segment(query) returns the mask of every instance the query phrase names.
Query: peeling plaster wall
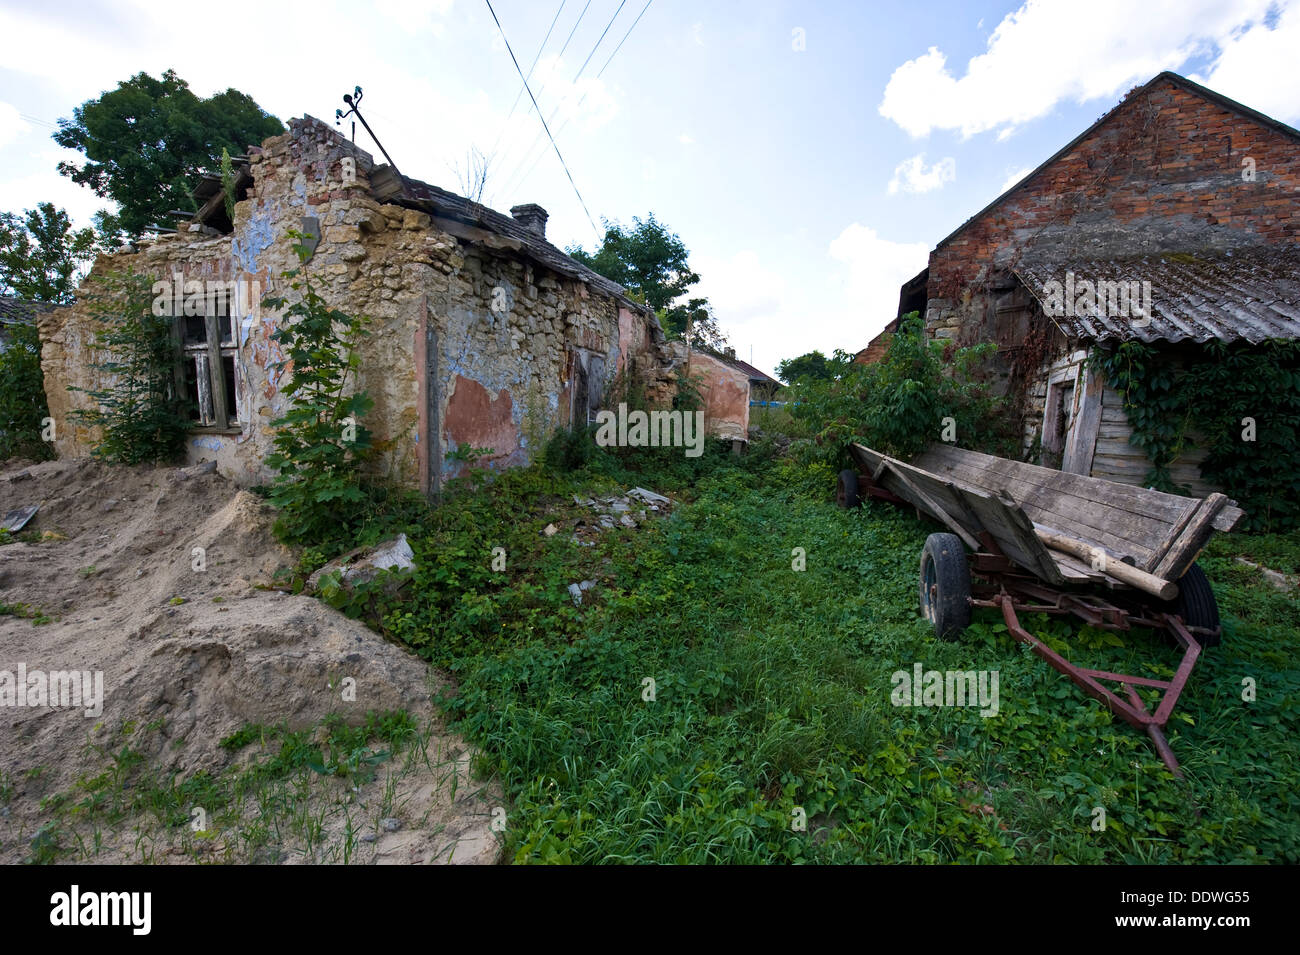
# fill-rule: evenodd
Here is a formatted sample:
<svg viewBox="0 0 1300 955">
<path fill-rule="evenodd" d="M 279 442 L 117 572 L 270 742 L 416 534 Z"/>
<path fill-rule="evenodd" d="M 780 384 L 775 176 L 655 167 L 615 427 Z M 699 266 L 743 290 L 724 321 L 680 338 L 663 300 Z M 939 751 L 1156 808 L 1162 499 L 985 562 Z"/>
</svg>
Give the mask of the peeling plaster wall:
<svg viewBox="0 0 1300 955">
<path fill-rule="evenodd" d="M 699 389 L 704 402 L 705 428 L 708 435 L 728 440 L 748 440 L 750 381 L 746 374 L 700 351 L 692 350 L 690 354 L 690 375 L 699 380 Z"/>
<path fill-rule="evenodd" d="M 555 274 L 517 252 L 489 248 L 444 232 L 426 212 L 373 200 L 368 187 L 374 161 L 317 119 L 291 120 L 289 131 L 249 151 L 254 183 L 246 199 L 237 204 L 232 235 L 207 238 L 199 229 L 138 244 L 138 251 L 99 259 L 88 282 L 110 269 L 131 269 L 165 279 L 243 281 L 259 289 L 247 314 L 236 314 L 239 429 L 228 433 L 194 432 L 187 448 L 190 461 L 217 460 L 219 471 L 246 485 L 272 478 L 263 461 L 272 448 L 272 421 L 287 409 L 283 378 L 270 367 L 283 357 L 270 337 L 282 317 L 258 305 L 263 294 L 295 296 L 280 273 L 298 265 L 287 230 L 302 229 L 303 216 L 319 217 L 323 237 L 304 271 L 330 306 L 369 319 L 357 385 L 370 393 L 375 406 L 365 419 L 379 450 L 376 474 L 407 487 L 435 486 L 464 468 L 445 454 L 465 445 L 491 449 L 488 463 L 496 468 L 526 463 L 556 427 L 570 424 L 574 357 L 578 350 L 603 360 L 604 388 L 617 371 L 632 366 L 659 400 L 671 398 L 671 371 L 661 355 L 663 338 L 655 319 L 573 278 Z M 98 436 L 70 424 L 67 413 L 90 402 L 67 387 L 96 388 L 105 384 L 90 366 L 95 321 L 82 303 L 46 315 L 41 324 L 47 395 L 57 426 L 59 456 L 89 453 Z M 430 474 L 421 422 L 436 423 L 438 474 Z M 425 374 L 433 383 L 434 408 L 421 407 Z M 355 181 L 343 182 L 345 156 L 354 159 Z M 437 347 L 426 351 L 423 336 L 430 333 Z"/>
</svg>

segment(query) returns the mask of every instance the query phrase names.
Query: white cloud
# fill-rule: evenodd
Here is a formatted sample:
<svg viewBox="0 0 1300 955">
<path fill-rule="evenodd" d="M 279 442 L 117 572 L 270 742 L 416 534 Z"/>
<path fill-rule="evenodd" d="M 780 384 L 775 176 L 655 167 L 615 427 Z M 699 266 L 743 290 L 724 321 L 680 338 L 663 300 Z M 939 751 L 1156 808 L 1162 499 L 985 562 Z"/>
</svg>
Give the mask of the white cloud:
<svg viewBox="0 0 1300 955">
<path fill-rule="evenodd" d="M 104 208 L 115 208 L 115 204 L 95 195 L 90 188 L 76 184 L 55 171 L 55 160 L 51 160 L 48 170 L 14 178 L 7 177 L 0 181 L 0 211 L 19 213 L 32 208 L 41 202 L 50 202 L 67 212 L 75 228 L 93 226 L 93 214 Z"/>
<path fill-rule="evenodd" d="M 772 374 L 778 362 L 817 349 L 828 355 L 838 348 L 853 352 L 863 347 L 896 313 L 900 286 L 926 266 L 930 247 L 924 243 L 896 243 L 880 237 L 873 229 L 854 222 L 819 252 L 814 246 L 811 254 L 827 256 L 824 264 L 814 261 L 809 264 L 840 279 L 811 286 L 803 282 L 789 282 L 785 275 L 798 273 L 800 267 L 789 258 L 771 260 L 750 248 L 718 260 L 701 254 L 691 260 L 702 279 L 695 291 L 711 301 L 719 324 L 741 356 L 748 361 L 752 344 L 754 365 Z M 796 258 L 804 243 L 787 236 Z"/>
<path fill-rule="evenodd" d="M 1217 0 L 1150 0 L 1138 5 L 1125 0 L 1094 0 L 1085 6 L 1056 0 L 1031 0 L 1005 17 L 989 37 L 986 52 L 972 58 L 960 77 L 948 68 L 947 56 L 936 47 L 898 67 L 889 79 L 878 112 L 915 137 L 937 130 L 957 130 L 965 137 L 991 130 L 1004 131 L 1047 114 L 1060 102 L 1108 99 L 1166 69 L 1175 69 L 1197 54 L 1224 48 L 1233 54 L 1225 69 L 1254 81 L 1295 73 L 1294 8 L 1285 13 L 1286 27 L 1269 32 L 1262 21 L 1273 0 L 1240 0 L 1230 5 Z M 1299 0 L 1284 0 L 1293 8 Z"/>
<path fill-rule="evenodd" d="M 881 238 L 873 228 L 855 222 L 846 227 L 829 246 L 830 256 L 844 266 L 848 276 L 846 305 L 862 317 L 865 335 L 861 347 L 896 315 L 901 285 L 926 267 L 930 249 L 927 243 L 900 243 Z"/>
<path fill-rule="evenodd" d="M 4 147 L 30 130 L 31 126 L 21 118 L 17 109 L 8 103 L 0 102 L 0 147 Z"/>
<path fill-rule="evenodd" d="M 1036 167 L 1023 167 L 1010 174 L 1000 188 L 999 194 L 1004 193 L 1015 185 L 1031 172 Z"/>
<path fill-rule="evenodd" d="M 924 152 L 905 160 L 896 167 L 888 187 L 888 193 L 892 195 L 900 191 L 908 193 L 925 193 L 942 187 L 944 183 L 955 181 L 955 160 L 951 157 L 942 158 L 927 169 L 924 163 Z"/>
<path fill-rule="evenodd" d="M 679 135 L 678 140 L 682 145 L 691 145 L 695 143 L 695 139 L 687 133 L 683 133 Z"/>
<path fill-rule="evenodd" d="M 1273 30 L 1261 25 L 1240 33 L 1223 44 L 1222 52 L 1205 79 L 1194 74 L 1193 79 L 1223 94 L 1277 119 L 1294 123 L 1300 120 L 1300 70 L 1295 67 L 1296 58 L 1300 55 L 1300 2 L 1292 1 L 1281 9 Z M 1279 64 L 1289 64 L 1280 69 Z"/>
<path fill-rule="evenodd" d="M 702 22 L 696 22 L 691 25 L 690 33 L 691 39 L 696 45 L 705 46 L 705 42 L 702 36 L 703 25 Z"/>
</svg>

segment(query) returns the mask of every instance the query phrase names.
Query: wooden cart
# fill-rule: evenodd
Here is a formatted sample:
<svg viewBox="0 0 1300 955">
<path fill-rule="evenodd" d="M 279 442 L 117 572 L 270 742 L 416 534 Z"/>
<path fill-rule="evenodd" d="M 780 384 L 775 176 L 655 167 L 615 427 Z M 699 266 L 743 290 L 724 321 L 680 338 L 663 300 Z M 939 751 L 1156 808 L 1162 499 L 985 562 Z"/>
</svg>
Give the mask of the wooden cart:
<svg viewBox="0 0 1300 955">
<path fill-rule="evenodd" d="M 938 443 L 907 464 L 855 443 L 848 450 L 856 467 L 840 473 L 836 501 L 847 508 L 870 496 L 910 505 L 945 525 L 950 532 L 929 535 L 920 557 L 920 608 L 941 639 L 956 639 L 968 624 L 973 606 L 1000 609 L 1011 634 L 1118 716 L 1149 734 L 1162 760 L 1176 776 L 1181 774 L 1163 731 L 1202 648 L 1217 645 L 1221 638 L 1217 604 L 1206 577 L 1194 561 L 1215 531 L 1231 531 L 1244 515 L 1236 503 L 1217 493 L 1203 499 L 1188 498 L 1013 461 Z M 1167 631 L 1184 651 L 1173 679 L 1166 681 L 1077 667 L 1032 636 L 1019 624 L 1018 612 L 1073 615 L 1094 626 L 1118 631 L 1144 626 Z M 1164 694 L 1154 712 L 1148 712 L 1135 687 L 1159 688 Z M 1120 694 L 1103 684 L 1117 684 Z"/>
</svg>

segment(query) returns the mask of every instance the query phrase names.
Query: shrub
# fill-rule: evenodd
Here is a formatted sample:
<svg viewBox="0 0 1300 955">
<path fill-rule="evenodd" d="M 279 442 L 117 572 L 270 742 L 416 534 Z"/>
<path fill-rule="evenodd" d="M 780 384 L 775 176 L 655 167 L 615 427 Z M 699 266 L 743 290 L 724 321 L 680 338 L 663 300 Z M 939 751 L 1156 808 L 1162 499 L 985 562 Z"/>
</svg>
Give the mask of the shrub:
<svg viewBox="0 0 1300 955">
<path fill-rule="evenodd" d="M 278 471 L 268 499 L 282 511 L 275 525 L 276 534 L 286 543 L 317 544 L 346 537 L 361 518 L 368 499 L 361 486 L 360 464 L 373 453 L 369 432 L 359 421 L 374 403 L 365 391 L 349 392 L 349 382 L 360 365 L 357 344 L 366 331 L 364 318 L 349 316 L 329 306 L 313 286 L 304 268 L 283 272 L 291 287 L 301 295 L 292 305 L 283 297 L 268 297 L 263 304 L 272 309 L 284 309 L 282 325 L 271 336 L 286 357 L 273 365 L 277 372 L 293 371 L 283 391 L 291 401 L 288 412 L 271 423 L 277 429 L 268 465 Z M 294 250 L 305 264 L 308 249 L 295 243 Z M 302 234 L 289 232 L 295 240 Z"/>
<path fill-rule="evenodd" d="M 1005 452 L 1009 442 L 997 429 L 1001 400 L 990 397 L 975 374 L 976 365 L 995 348 L 990 343 L 961 349 L 926 339 L 921 317 L 916 312 L 904 316 L 882 359 L 874 364 L 856 364 L 851 354 L 838 350 L 828 364 L 833 376 L 828 379 L 804 378 L 791 388 L 792 414 L 812 436 L 791 446 L 804 464 L 817 462 L 837 468 L 845 459 L 846 445 L 854 440 L 896 457 L 909 458 L 933 442 L 945 438 L 945 418 L 952 418 L 952 440 L 964 447 L 976 447 Z"/>
<path fill-rule="evenodd" d="M 42 422 L 48 411 L 40 360 L 40 342 L 36 324 L 18 324 L 11 327 L 11 337 L 7 348 L 0 352 L 0 460 L 18 456 L 41 460 L 52 456 L 51 445 L 42 440 Z"/>
<path fill-rule="evenodd" d="M 179 358 L 171 317 L 153 315 L 152 279 L 132 271 L 106 273 L 88 295 L 90 314 L 105 326 L 96 332 L 96 344 L 108 359 L 92 366 L 104 374 L 110 384 L 99 391 L 69 386 L 71 391 L 83 391 L 96 401 L 97 408 L 72 411 L 70 418 L 102 429 L 102 441 L 91 450 L 95 456 L 120 464 L 175 460 L 181 454 L 191 423 L 176 385 L 175 372 Z"/>
</svg>

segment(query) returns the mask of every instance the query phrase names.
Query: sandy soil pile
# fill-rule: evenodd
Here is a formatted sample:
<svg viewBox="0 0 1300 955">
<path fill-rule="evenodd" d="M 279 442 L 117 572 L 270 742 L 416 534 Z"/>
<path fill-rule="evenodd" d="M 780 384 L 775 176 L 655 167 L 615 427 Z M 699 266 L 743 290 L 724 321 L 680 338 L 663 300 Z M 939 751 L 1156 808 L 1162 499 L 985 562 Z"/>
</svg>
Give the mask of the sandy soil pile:
<svg viewBox="0 0 1300 955">
<path fill-rule="evenodd" d="M 367 834 L 353 860 L 496 862 L 499 842 L 490 827 L 492 808 L 501 798 L 469 779 L 470 746 L 446 730 L 429 700 L 441 679 L 419 659 L 315 599 L 268 590 L 277 569 L 293 565 L 293 556 L 270 535 L 271 514 L 258 498 L 215 475 L 170 468 L 112 468 L 89 460 L 46 462 L 0 473 L 0 512 L 40 502 L 40 511 L 24 530 L 44 532 L 44 540 L 0 545 L 0 603 L 37 609 L 54 620 L 41 626 L 15 615 L 0 616 L 0 669 L 103 671 L 103 714 L 88 719 L 81 710 L 0 707 L 0 782 L 9 789 L 0 813 L 0 862 L 19 861 L 30 852 L 29 840 L 49 815 L 39 805 L 49 794 L 69 792 L 94 768 L 90 744 L 109 744 L 126 724 L 162 726 L 156 733 L 138 738 L 151 769 L 187 775 L 201 769 L 218 774 L 232 759 L 218 742 L 250 722 L 306 729 L 334 711 L 356 726 L 369 710 L 406 709 L 431 731 L 429 758 L 397 780 L 377 779 L 347 798 L 365 804 L 368 788 L 389 786 L 385 804 L 401 808 Z M 355 703 L 342 700 L 345 677 L 355 680 Z M 90 861 L 122 861 L 111 848 Z"/>
</svg>

